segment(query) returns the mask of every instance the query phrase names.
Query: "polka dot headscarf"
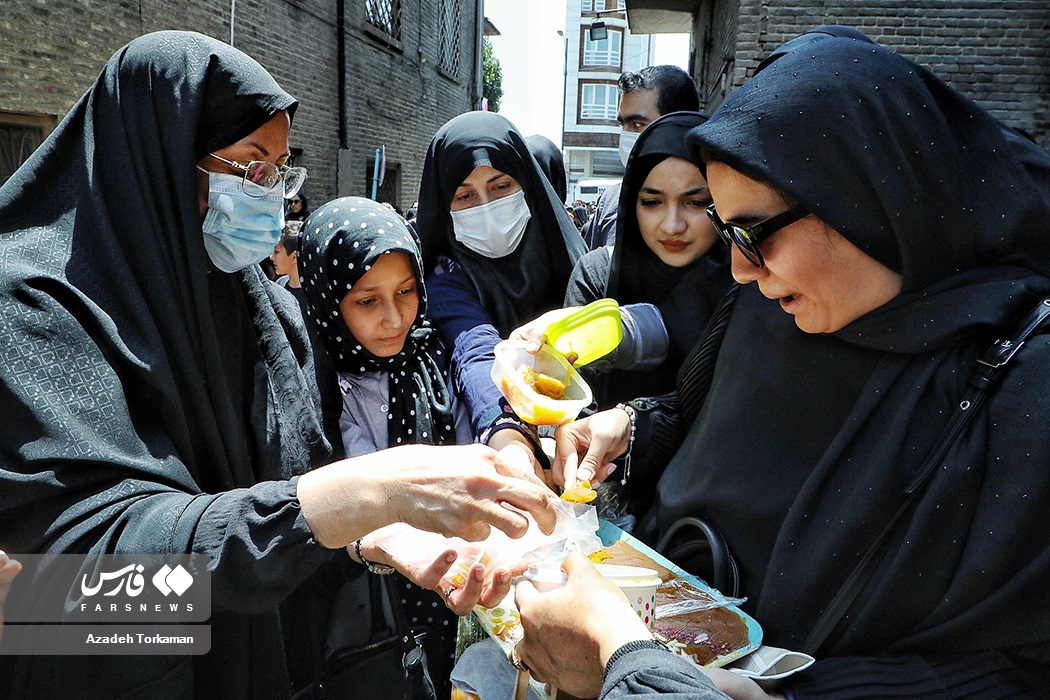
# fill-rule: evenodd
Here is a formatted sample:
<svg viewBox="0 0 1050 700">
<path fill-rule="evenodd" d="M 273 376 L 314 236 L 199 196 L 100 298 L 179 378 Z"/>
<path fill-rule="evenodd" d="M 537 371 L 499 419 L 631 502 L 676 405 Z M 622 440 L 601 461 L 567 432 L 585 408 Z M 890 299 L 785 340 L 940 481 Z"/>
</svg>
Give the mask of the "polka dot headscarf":
<svg viewBox="0 0 1050 700">
<path fill-rule="evenodd" d="M 414 235 L 396 212 L 372 200 L 356 197 L 346 197 L 329 202 L 310 215 L 302 228 L 298 262 L 302 288 L 307 301 L 307 322 L 312 324 L 338 371 L 354 374 L 387 371 L 390 377 L 390 401 L 389 424 L 390 446 L 412 443 L 438 444 L 454 441 L 450 398 L 441 368 L 445 365 L 444 354 L 436 334 L 425 321 L 426 295 L 422 277 L 419 245 Z M 381 255 L 396 251 L 407 254 L 412 263 L 419 291 L 419 308 L 402 352 L 390 357 L 378 357 L 367 350 L 353 335 L 342 318 L 339 303 Z"/>
</svg>

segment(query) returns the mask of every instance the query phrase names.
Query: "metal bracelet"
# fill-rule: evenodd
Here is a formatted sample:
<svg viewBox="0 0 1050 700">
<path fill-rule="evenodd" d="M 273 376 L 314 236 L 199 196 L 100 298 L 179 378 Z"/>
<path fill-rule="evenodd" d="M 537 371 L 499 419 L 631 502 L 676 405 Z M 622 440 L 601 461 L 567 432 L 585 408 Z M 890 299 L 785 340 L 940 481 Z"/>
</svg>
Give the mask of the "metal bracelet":
<svg viewBox="0 0 1050 700">
<path fill-rule="evenodd" d="M 354 550 L 360 562 L 365 565 L 369 572 L 379 575 L 388 575 L 395 572 L 395 568 L 392 566 L 375 563 L 368 560 L 364 557 L 361 550 L 362 538 L 358 538 L 354 543 Z"/>
<path fill-rule="evenodd" d="M 636 419 L 637 414 L 635 408 L 628 404 L 620 402 L 614 407 L 620 409 L 627 413 L 630 421 L 630 431 L 628 441 L 628 447 L 624 457 L 624 469 L 620 482 L 622 486 L 626 486 L 630 476 L 631 456 L 635 437 Z"/>
</svg>

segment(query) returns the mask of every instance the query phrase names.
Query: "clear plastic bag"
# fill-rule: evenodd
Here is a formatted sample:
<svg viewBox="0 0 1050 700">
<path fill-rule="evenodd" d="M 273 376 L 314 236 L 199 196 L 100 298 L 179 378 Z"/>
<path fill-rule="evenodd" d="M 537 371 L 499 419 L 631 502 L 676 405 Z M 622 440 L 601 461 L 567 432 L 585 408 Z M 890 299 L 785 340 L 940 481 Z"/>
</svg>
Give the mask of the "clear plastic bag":
<svg viewBox="0 0 1050 700">
<path fill-rule="evenodd" d="M 554 531 L 549 535 L 544 535 L 529 514 L 522 513 L 529 521 L 529 528 L 521 538 L 513 539 L 495 527 L 484 541 L 472 542 L 420 530 L 403 523 L 396 523 L 376 531 L 372 536 L 376 545 L 400 562 L 422 567 L 430 566 L 445 550 L 452 549 L 458 553 L 458 559 L 446 576 L 452 585 L 462 585 L 457 576 L 465 576 L 477 561 L 485 564 L 488 577 L 496 567 L 510 567 L 522 570 L 535 563 L 560 563 L 569 552 L 590 554 L 601 549 L 602 543 L 597 534 L 598 521 L 595 509 L 587 505 L 556 501 L 557 517 Z"/>
<path fill-rule="evenodd" d="M 665 595 L 673 591 L 677 600 L 672 603 L 662 603 L 659 608 L 659 616 L 661 620 L 677 616 L 686 615 L 693 612 L 723 607 L 731 605 L 740 606 L 745 602 L 746 598 L 734 598 L 723 595 L 715 589 L 703 591 L 680 579 L 672 579 L 661 585 L 660 592 Z"/>
</svg>

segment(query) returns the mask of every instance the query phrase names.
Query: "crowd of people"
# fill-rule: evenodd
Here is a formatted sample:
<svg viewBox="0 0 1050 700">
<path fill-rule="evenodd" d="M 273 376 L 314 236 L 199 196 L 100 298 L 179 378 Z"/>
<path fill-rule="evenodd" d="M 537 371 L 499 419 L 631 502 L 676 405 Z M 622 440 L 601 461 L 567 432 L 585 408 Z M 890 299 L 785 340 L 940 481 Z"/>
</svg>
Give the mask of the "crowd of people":
<svg viewBox="0 0 1050 700">
<path fill-rule="evenodd" d="M 19 554 L 207 554 L 212 583 L 211 652 L 198 656 L 0 656 L 0 684 L 18 697 L 170 696 L 181 697 L 323 697 L 331 617 L 348 591 L 392 574 L 412 628 L 426 628 L 427 697 L 450 697 L 458 617 L 514 596 L 524 632 L 511 663 L 577 698 L 759 698 L 1039 697 L 1050 667 L 1050 619 L 1040 601 L 1050 583 L 1050 544 L 1039 521 L 1050 500 L 1050 443 L 1042 435 L 1050 406 L 1050 155 L 918 65 L 847 27 L 820 27 L 783 44 L 714 114 L 701 114 L 695 85 L 681 69 L 654 67 L 620 78 L 623 178 L 591 212 L 567 204 L 565 168 L 556 146 L 489 111 L 460 114 L 437 130 L 425 155 L 418 199 L 404 218 L 394 205 L 351 196 L 307 207 L 304 169 L 287 163 L 296 102 L 256 61 L 221 41 L 185 31 L 148 33 L 122 48 L 56 130 L 0 190 L 0 382 L 8 407 L 0 466 L 0 608 L 25 604 L 48 574 L 47 563 L 20 575 Z M 578 553 L 565 558 L 566 586 L 540 593 L 514 565 L 475 562 L 454 578 L 455 548 L 421 564 L 392 554 L 376 534 L 392 522 L 476 542 L 496 528 L 514 537 L 555 528 L 558 493 L 583 481 L 616 489 L 634 535 L 671 552 L 680 521 L 702 519 L 725 543 L 738 574 L 740 606 L 761 624 L 765 643 L 814 655 L 812 667 L 763 686 L 725 669 L 698 668 L 656 640 L 619 590 Z M 514 412 L 490 377 L 497 342 L 519 337 L 537 352 L 547 324 L 576 307 L 606 296 L 619 301 L 625 338 L 614 353 L 585 370 L 597 402 L 547 438 Z M 709 560 L 685 556 L 675 564 L 710 578 Z M 368 613 L 358 611 L 348 624 L 369 627 Z"/>
</svg>

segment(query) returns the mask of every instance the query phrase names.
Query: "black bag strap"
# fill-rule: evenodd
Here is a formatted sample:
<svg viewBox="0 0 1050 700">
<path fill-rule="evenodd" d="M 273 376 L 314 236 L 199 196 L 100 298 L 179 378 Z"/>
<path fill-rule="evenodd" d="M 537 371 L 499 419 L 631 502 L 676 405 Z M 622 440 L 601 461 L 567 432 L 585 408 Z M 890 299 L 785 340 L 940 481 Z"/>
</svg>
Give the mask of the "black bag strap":
<svg viewBox="0 0 1050 700">
<path fill-rule="evenodd" d="M 739 573 L 737 564 L 730 552 L 724 537 L 717 527 L 705 519 L 691 516 L 687 516 L 679 519 L 670 526 L 658 543 L 656 549 L 674 562 L 678 559 L 709 551 L 711 563 L 711 579 L 708 583 L 723 594 L 733 598 L 739 597 Z M 675 538 L 681 531 L 697 530 L 701 536 L 702 540 L 691 540 L 684 544 L 671 548 Z"/>
<path fill-rule="evenodd" d="M 969 425 L 989 394 L 997 388 L 1008 368 L 1009 363 L 1030 336 L 1036 332 L 1050 317 L 1050 297 L 1041 301 L 1023 320 L 1011 338 L 997 340 L 976 363 L 972 369 L 964 396 L 917 475 L 905 490 L 904 499 L 892 517 L 869 548 L 814 626 L 804 646 L 808 653 L 819 656 L 848 611 L 867 584 L 887 549 L 893 532 L 929 482 L 952 445 Z"/>
</svg>

